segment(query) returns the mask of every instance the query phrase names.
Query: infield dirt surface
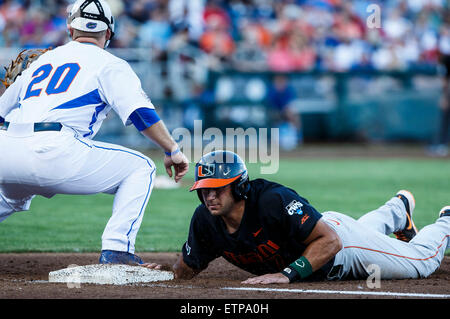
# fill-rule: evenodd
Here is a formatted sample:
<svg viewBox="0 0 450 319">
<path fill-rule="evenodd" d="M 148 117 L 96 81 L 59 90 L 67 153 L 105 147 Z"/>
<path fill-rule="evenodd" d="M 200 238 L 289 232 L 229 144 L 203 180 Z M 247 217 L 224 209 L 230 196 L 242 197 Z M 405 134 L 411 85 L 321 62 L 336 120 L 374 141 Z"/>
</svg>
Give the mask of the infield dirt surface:
<svg viewBox="0 0 450 319">
<path fill-rule="evenodd" d="M 221 258 L 212 262 L 208 268 L 193 280 L 175 280 L 155 283 L 141 284 L 134 284 L 122 286 L 83 284 L 78 288 L 70 287 L 66 284 L 48 283 L 48 272 L 66 268 L 70 265 L 89 265 L 98 263 L 99 253 L 28 253 L 12 254 L 0 254 L 0 299 L 7 299 L 156 299 L 305 299 L 326 299 L 353 298 L 357 299 L 376 298 L 411 298 L 404 295 L 378 295 L 323 293 L 314 293 L 310 290 L 331 291 L 388 292 L 404 294 L 450 294 L 450 257 L 446 257 L 438 270 L 428 278 L 416 280 L 391 280 L 381 281 L 381 288 L 369 289 L 365 280 L 355 280 L 335 282 L 313 282 L 273 285 L 244 285 L 240 283 L 252 275 L 231 265 Z M 177 258 L 178 253 L 141 253 L 140 256 L 147 262 L 155 262 L 163 265 L 165 269 L 171 267 Z M 308 290 L 308 292 L 276 291 L 253 291 L 225 290 L 224 287 L 240 287 Z"/>
</svg>

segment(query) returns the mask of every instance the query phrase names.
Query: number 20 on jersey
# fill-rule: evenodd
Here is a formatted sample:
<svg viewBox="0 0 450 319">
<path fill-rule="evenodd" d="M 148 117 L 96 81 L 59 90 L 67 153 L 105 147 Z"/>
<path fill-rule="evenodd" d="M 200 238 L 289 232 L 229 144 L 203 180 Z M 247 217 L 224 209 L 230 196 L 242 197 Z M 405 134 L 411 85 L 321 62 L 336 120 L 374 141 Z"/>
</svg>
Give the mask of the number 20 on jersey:
<svg viewBox="0 0 450 319">
<path fill-rule="evenodd" d="M 56 68 L 56 69 L 52 75 L 53 67 L 51 64 L 47 64 L 43 65 L 37 69 L 35 71 L 32 75 L 33 78 L 27 88 L 24 100 L 35 96 L 39 96 L 44 88 L 39 88 L 39 84 L 49 77 L 52 74 L 45 90 L 46 94 L 49 95 L 62 93 L 67 91 L 78 73 L 81 67 L 76 63 L 66 63 Z"/>
</svg>

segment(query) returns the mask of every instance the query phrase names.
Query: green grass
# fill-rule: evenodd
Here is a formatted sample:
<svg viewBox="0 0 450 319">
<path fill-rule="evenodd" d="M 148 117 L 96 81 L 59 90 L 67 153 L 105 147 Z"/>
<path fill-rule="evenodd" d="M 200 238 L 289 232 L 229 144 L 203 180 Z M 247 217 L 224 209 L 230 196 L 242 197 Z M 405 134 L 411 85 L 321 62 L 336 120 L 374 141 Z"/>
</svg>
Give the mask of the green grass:
<svg viewBox="0 0 450 319">
<path fill-rule="evenodd" d="M 418 228 L 434 222 L 441 207 L 450 204 L 450 161 L 430 159 L 359 159 L 296 159 L 282 160 L 277 175 L 260 175 L 258 164 L 249 165 L 250 178 L 262 177 L 281 183 L 294 189 L 320 211 L 332 210 L 341 212 L 356 218 L 381 205 L 400 189 L 405 188 L 413 192 L 417 201 L 415 215 L 415 221 Z M 98 252 L 101 248 L 101 235 L 110 215 L 113 199 L 111 195 L 100 194 L 88 196 L 76 196 L 58 195 L 51 199 L 37 197 L 33 200 L 30 211 L 16 213 L 0 224 L 0 252 L 50 251 L 55 252 Z M 187 191 L 193 180 L 193 167 L 183 181 L 181 189 L 171 190 L 154 189 L 137 238 L 136 251 L 179 251 L 187 236 L 191 214 L 199 202 L 196 194 Z M 165 174 L 160 161 L 157 165 L 159 174 Z"/>
</svg>

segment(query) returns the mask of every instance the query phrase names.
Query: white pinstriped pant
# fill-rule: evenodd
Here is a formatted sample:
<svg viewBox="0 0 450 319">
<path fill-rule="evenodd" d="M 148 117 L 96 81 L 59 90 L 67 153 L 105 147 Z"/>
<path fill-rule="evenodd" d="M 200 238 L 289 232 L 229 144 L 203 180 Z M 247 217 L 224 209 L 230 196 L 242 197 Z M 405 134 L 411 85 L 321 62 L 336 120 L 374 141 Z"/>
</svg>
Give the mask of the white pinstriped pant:
<svg viewBox="0 0 450 319">
<path fill-rule="evenodd" d="M 136 237 L 142 221 L 147 204 L 153 188 L 156 168 L 152 160 L 138 152 L 116 145 L 94 141 L 88 139 L 76 137 L 71 129 L 64 128 L 59 132 L 33 132 L 30 124 L 15 125 L 11 123 L 7 131 L 0 131 L 0 147 L 2 151 L 0 157 L 0 222 L 15 212 L 28 210 L 34 195 L 40 195 L 49 198 L 57 194 L 72 194 L 83 195 L 101 193 L 114 194 L 113 211 L 102 236 L 102 249 L 122 251 L 134 253 Z"/>
<path fill-rule="evenodd" d="M 323 212 L 323 220 L 336 231 L 342 240 L 343 248 L 336 256 L 334 265 L 343 265 L 341 270 L 334 279 L 340 279 L 349 276 L 359 279 L 367 278 L 370 274 L 369 265 L 377 265 L 380 270 L 381 279 L 393 279 L 422 278 L 427 277 L 439 268 L 447 248 L 450 248 L 450 217 L 438 218 L 436 222 L 421 229 L 415 237 L 408 243 L 393 238 L 388 235 L 403 228 L 406 224 L 406 214 L 403 202 L 398 197 L 392 197 L 386 204 L 375 210 L 368 213 L 357 220 L 345 215 L 335 212 Z"/>
</svg>

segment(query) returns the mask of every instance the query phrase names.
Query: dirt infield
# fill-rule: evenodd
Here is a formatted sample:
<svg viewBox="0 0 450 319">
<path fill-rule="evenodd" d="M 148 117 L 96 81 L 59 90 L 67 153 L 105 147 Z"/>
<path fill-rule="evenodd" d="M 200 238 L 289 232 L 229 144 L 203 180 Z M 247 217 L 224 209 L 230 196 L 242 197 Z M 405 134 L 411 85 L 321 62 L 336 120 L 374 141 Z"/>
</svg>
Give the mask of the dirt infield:
<svg viewBox="0 0 450 319">
<path fill-rule="evenodd" d="M 229 264 L 220 258 L 215 261 L 194 280 L 177 280 L 155 283 L 120 286 L 83 284 L 79 288 L 71 287 L 65 284 L 48 283 L 48 276 L 49 272 L 67 267 L 74 264 L 79 265 L 97 264 L 99 254 L 63 253 L 33 253 L 31 254 L 0 254 L 0 299 L 7 299 L 136 299 L 228 299 L 232 300 L 243 299 L 338 299 L 342 298 L 353 299 L 382 298 L 386 299 L 399 298 L 419 298 L 436 299 L 449 298 L 450 292 L 450 257 L 445 258 L 440 269 L 428 278 L 419 280 L 401 280 L 381 281 L 381 288 L 368 289 L 366 281 L 314 282 L 264 286 L 260 285 L 242 285 L 241 282 L 252 275 Z M 176 261 L 177 253 L 145 253 L 140 255 L 147 262 L 157 262 L 168 268 Z M 257 290 L 239 290 L 248 288 Z"/>
</svg>

